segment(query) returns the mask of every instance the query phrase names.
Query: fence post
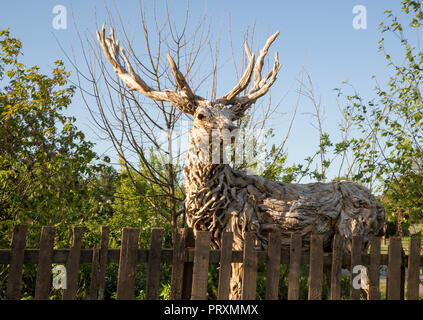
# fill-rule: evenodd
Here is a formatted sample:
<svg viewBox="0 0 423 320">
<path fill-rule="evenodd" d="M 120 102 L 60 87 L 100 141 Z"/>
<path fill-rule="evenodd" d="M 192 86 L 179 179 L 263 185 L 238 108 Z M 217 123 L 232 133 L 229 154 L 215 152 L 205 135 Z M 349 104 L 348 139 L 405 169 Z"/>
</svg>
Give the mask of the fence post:
<svg viewBox="0 0 423 320">
<path fill-rule="evenodd" d="M 148 257 L 148 267 L 146 293 L 146 300 L 158 300 L 159 296 L 160 276 L 161 273 L 160 268 L 161 257 L 163 234 L 163 228 L 153 228 L 151 231 L 151 236 L 150 247 Z"/>
<path fill-rule="evenodd" d="M 192 290 L 193 272 L 193 262 L 191 262 L 185 261 L 183 267 L 183 276 L 182 293 L 182 297 L 180 297 L 184 300 L 189 300 L 191 297 Z M 192 228 L 184 228 L 184 245 L 185 251 L 189 248 L 194 248 L 195 246 L 195 240 L 194 233 Z"/>
<path fill-rule="evenodd" d="M 93 250 L 91 268 L 90 282 L 89 293 L 87 299 L 88 300 L 97 300 L 98 298 L 98 292 L 99 272 L 98 268 L 99 264 L 99 249 L 98 244 L 94 244 Z"/>
<path fill-rule="evenodd" d="M 196 233 L 195 248 L 194 265 L 193 269 L 192 286 L 192 291 L 191 300 L 205 300 L 207 296 L 208 273 L 210 250 L 210 245 L 211 233 L 208 231 L 199 231 Z"/>
<path fill-rule="evenodd" d="M 269 234 L 269 238 L 267 252 L 267 260 L 266 287 L 266 291 L 265 296 L 266 300 L 278 300 L 279 280 L 280 268 L 281 246 L 281 232 L 273 232 Z"/>
<path fill-rule="evenodd" d="M 309 283 L 308 300 L 321 300 L 322 296 L 322 287 L 323 265 L 323 236 L 318 234 L 312 234 L 310 238 L 310 262 L 309 279 Z"/>
<path fill-rule="evenodd" d="M 66 288 L 63 293 L 63 300 L 74 300 L 76 295 L 77 290 L 78 278 L 78 274 L 80 259 L 80 253 L 82 241 L 82 227 L 73 227 L 73 240 L 72 247 L 70 251 L 67 259 L 66 268 L 66 276 L 67 284 Z"/>
<path fill-rule="evenodd" d="M 331 270 L 330 293 L 330 300 L 341 300 L 341 282 L 342 276 L 343 244 L 343 240 L 342 235 L 336 234 L 333 241 L 332 262 Z"/>
<path fill-rule="evenodd" d="M 402 247 L 402 242 L 401 244 L 401 276 L 400 280 L 401 284 L 400 295 L 400 300 L 404 300 L 405 298 L 405 281 L 406 283 L 405 275 L 405 271 L 406 265 L 407 265 L 405 252 L 403 248 Z"/>
<path fill-rule="evenodd" d="M 381 255 L 380 251 L 381 247 L 381 239 L 378 237 L 370 237 L 370 255 L 369 278 L 369 300 L 380 300 L 380 269 Z"/>
<path fill-rule="evenodd" d="M 401 238 L 397 237 L 391 237 L 389 240 L 388 256 L 387 289 L 387 300 L 400 300 L 401 294 L 401 266 L 402 262 L 401 249 Z"/>
<path fill-rule="evenodd" d="M 52 226 L 43 226 L 42 229 L 38 261 L 38 267 L 36 279 L 35 297 L 33 298 L 36 300 L 48 300 L 49 294 L 51 287 L 51 268 L 53 256 L 54 239 L 55 233 L 55 228 Z"/>
<path fill-rule="evenodd" d="M 184 240 L 184 236 L 185 232 L 183 228 L 179 228 L 174 234 L 173 245 L 172 271 L 171 277 L 170 300 L 182 300 L 182 295 L 184 275 L 185 246 Z"/>
<path fill-rule="evenodd" d="M 300 276 L 301 257 L 302 245 L 302 238 L 300 233 L 291 233 L 290 250 L 290 258 L 288 288 L 288 300 L 299 300 L 300 282 L 299 284 Z"/>
<path fill-rule="evenodd" d="M 140 229 L 136 228 L 123 228 L 122 233 L 122 239 L 121 244 L 119 266 L 118 273 L 117 296 L 117 300 L 132 300 L 134 297 L 134 284 L 136 272 L 136 265 L 138 258 L 138 240 Z"/>
<path fill-rule="evenodd" d="M 219 281 L 218 288 L 218 300 L 229 300 L 230 286 L 231 266 L 232 258 L 232 254 L 233 232 L 223 232 L 222 237 L 222 243 L 220 261 Z"/>
<path fill-rule="evenodd" d="M 24 252 L 26 244 L 26 236 L 27 230 L 25 226 L 15 226 L 12 241 L 11 247 L 10 264 L 9 268 L 8 277 L 6 297 L 9 300 L 19 300 L 21 292 L 22 275 L 24 258 Z"/>
<path fill-rule="evenodd" d="M 420 256 L 421 238 L 411 238 L 409 245 L 408 267 L 407 290 L 407 300 L 419 300 L 419 292 L 420 260 Z"/>
<path fill-rule="evenodd" d="M 108 254 L 109 232 L 110 228 L 107 226 L 100 226 L 101 234 L 99 260 L 99 272 L 98 295 L 98 300 L 103 300 L 104 298 L 105 285 L 105 281 L 107 266 Z"/>
<path fill-rule="evenodd" d="M 361 257 L 362 251 L 362 240 L 361 236 L 353 236 L 352 241 L 351 261 L 350 272 L 351 275 L 350 280 L 350 299 L 353 300 L 360 300 L 361 288 L 361 279 L 360 282 L 360 288 L 354 288 L 353 283 L 354 283 L 354 279 L 356 274 L 352 271 L 354 271 L 354 267 L 357 266 L 362 265 L 362 261 Z M 360 270 L 360 275 L 362 271 Z"/>
<path fill-rule="evenodd" d="M 255 236 L 253 232 L 247 232 L 245 236 L 244 243 L 243 261 L 242 288 L 242 300 L 255 300 L 256 294 L 257 265 L 257 255 L 254 248 L 255 242 Z"/>
</svg>

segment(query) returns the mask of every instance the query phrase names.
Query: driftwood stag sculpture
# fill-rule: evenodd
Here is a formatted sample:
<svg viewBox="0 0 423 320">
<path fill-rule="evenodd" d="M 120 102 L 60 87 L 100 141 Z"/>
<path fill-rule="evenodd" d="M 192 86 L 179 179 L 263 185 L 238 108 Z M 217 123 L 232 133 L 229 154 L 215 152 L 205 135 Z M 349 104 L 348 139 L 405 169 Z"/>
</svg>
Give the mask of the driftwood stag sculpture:
<svg viewBox="0 0 423 320">
<path fill-rule="evenodd" d="M 256 59 L 245 43 L 245 49 L 249 62 L 238 84 L 229 92 L 214 101 L 210 101 L 194 94 L 181 72 L 177 68 L 172 58 L 168 54 L 168 60 L 177 84 L 177 90 L 156 91 L 147 85 L 134 71 L 124 51 L 115 39 L 113 29 L 110 29 L 110 37 L 106 39 L 104 26 L 97 36 L 105 55 L 117 74 L 130 90 L 136 90 L 154 100 L 167 101 L 180 110 L 193 116 L 193 128 L 191 132 L 185 174 L 186 196 L 185 203 L 187 222 L 195 230 L 207 230 L 212 232 L 212 248 L 219 248 L 222 231 L 227 230 L 234 232 L 234 250 L 242 250 L 245 232 L 252 231 L 256 234 L 258 248 L 266 249 L 269 232 L 280 232 L 282 236 L 282 248 L 289 248 L 291 233 L 298 232 L 303 236 L 303 246 L 306 251 L 309 246 L 310 235 L 314 233 L 323 235 L 325 252 L 331 250 L 332 240 L 335 233 L 341 235 L 345 241 L 345 250 L 350 251 L 353 235 L 363 236 L 363 250 L 367 249 L 369 236 L 373 235 L 380 236 L 384 233 L 385 212 L 383 207 L 364 186 L 346 181 L 323 183 L 295 184 L 272 181 L 231 168 L 228 164 L 212 161 L 214 150 L 221 154 L 221 143 L 236 129 L 233 122 L 243 117 L 248 108 L 259 98 L 266 94 L 276 79 L 280 67 L 277 52 L 272 70 L 265 77 L 261 76 L 264 59 L 270 46 L 278 36 L 279 31 L 270 37 Z M 235 299 L 240 298 L 242 281 L 242 265 L 237 265 L 232 268 L 231 298 Z M 212 136 L 219 132 L 220 148 L 212 145 Z M 245 95 L 239 96 L 247 87 L 253 77 L 253 82 L 250 90 Z M 126 65 L 121 64 L 121 55 Z"/>
</svg>

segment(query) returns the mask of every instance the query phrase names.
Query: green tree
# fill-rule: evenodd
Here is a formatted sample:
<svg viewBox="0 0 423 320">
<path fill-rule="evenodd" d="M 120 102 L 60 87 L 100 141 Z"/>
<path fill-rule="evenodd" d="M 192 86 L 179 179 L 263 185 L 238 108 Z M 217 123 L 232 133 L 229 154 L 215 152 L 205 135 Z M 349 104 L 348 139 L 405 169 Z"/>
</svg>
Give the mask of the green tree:
<svg viewBox="0 0 423 320">
<path fill-rule="evenodd" d="M 420 49 L 418 39 L 411 41 L 411 34 L 417 34 L 423 20 L 422 1 L 403 0 L 401 4 L 404 17 L 408 21 L 407 25 L 400 23 L 400 19 L 393 14 L 391 10 L 385 10 L 387 21 L 380 23 L 380 29 L 383 36 L 379 42 L 379 49 L 384 55 L 392 74 L 387 83 L 382 85 L 376 82 L 375 92 L 377 97 L 367 102 L 356 92 L 346 96 L 347 105 L 345 111 L 359 135 L 348 141 L 348 148 L 353 152 L 357 169 L 353 179 L 368 184 L 382 195 L 381 199 L 386 208 L 390 220 L 397 223 L 398 233 L 402 222 L 409 221 L 413 222 L 423 218 L 423 187 L 422 183 L 423 171 L 423 133 L 422 129 L 423 109 L 423 100 L 421 92 L 423 77 L 423 53 Z M 394 35 L 403 50 L 403 55 L 394 57 L 389 51 L 386 38 L 389 35 Z"/>
<path fill-rule="evenodd" d="M 1 30 L 0 35 L 0 84 L 0 136 L 2 142 L 0 146 L 0 220 L 1 246 L 9 246 L 12 229 L 15 224 L 22 224 L 30 226 L 31 235 L 28 240 L 28 245 L 37 245 L 42 225 L 59 225 L 58 234 L 59 239 L 67 239 L 69 227 L 84 222 L 87 217 L 89 184 L 93 177 L 107 167 L 102 164 L 92 164 L 98 158 L 92 149 L 93 144 L 85 140 L 84 134 L 75 127 L 75 118 L 63 115 L 63 111 L 70 105 L 75 88 L 67 85 L 69 74 L 61 61 L 56 61 L 51 76 L 41 74 L 38 66 L 27 67 L 19 61 L 23 44 L 18 39 L 11 37 L 9 30 Z"/>
<path fill-rule="evenodd" d="M 141 233 L 140 237 L 146 246 L 149 240 L 152 227 L 161 227 L 165 229 L 165 241 L 169 241 L 167 245 L 171 246 L 172 228 L 169 205 L 167 197 L 161 195 L 159 190 L 160 186 L 152 183 L 148 176 L 153 173 L 141 161 L 137 170 L 140 174 L 134 171 L 129 173 L 122 163 L 118 179 L 116 180 L 113 207 L 113 215 L 109 221 L 112 230 L 112 234 L 116 234 L 116 241 L 120 241 L 120 232 L 122 227 L 127 226 L 137 227 L 141 229 Z M 165 164 L 162 164 L 158 156 L 150 149 L 149 158 L 150 168 L 153 167 L 155 171 L 164 174 L 165 170 Z M 182 185 L 175 195 L 182 200 L 183 197 L 183 189 Z M 177 184 L 183 185 L 180 177 Z M 149 199 L 154 198 L 154 203 Z M 183 221 L 178 222 L 183 226 Z M 163 214 L 157 214 L 158 211 Z"/>
</svg>

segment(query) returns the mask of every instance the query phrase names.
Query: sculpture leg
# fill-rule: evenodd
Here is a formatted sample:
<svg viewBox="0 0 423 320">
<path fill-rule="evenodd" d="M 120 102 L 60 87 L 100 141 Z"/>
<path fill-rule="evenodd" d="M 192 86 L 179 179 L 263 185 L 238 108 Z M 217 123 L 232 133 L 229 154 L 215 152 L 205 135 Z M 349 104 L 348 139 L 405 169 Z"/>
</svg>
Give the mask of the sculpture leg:
<svg viewBox="0 0 423 320">
<path fill-rule="evenodd" d="M 232 272 L 230 282 L 230 294 L 229 299 L 232 300 L 241 300 L 242 296 L 242 263 L 233 263 L 232 266 Z"/>
</svg>

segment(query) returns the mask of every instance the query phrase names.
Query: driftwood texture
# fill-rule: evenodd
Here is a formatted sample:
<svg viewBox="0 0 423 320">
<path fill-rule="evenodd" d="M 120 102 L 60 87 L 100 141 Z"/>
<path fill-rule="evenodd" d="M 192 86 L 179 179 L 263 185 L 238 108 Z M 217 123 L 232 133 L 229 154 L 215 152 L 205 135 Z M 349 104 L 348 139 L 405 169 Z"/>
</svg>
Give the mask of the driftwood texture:
<svg viewBox="0 0 423 320">
<path fill-rule="evenodd" d="M 369 236 L 375 235 L 379 236 L 383 234 L 385 216 L 384 209 L 369 191 L 361 185 L 345 181 L 325 183 L 293 184 L 272 181 L 256 176 L 247 175 L 243 172 L 232 169 L 229 165 L 203 165 L 199 164 L 185 167 L 186 183 L 186 209 L 189 226 L 197 230 L 207 230 L 212 232 L 215 246 L 220 247 L 221 230 L 228 230 L 233 231 L 237 250 L 242 248 L 243 236 L 246 231 L 254 231 L 257 236 L 257 247 L 266 248 L 269 232 L 278 232 L 282 233 L 282 247 L 288 250 L 292 232 L 299 232 L 303 238 L 308 239 L 309 235 L 313 233 L 324 235 L 324 248 L 331 249 L 331 240 L 335 234 L 340 234 L 345 238 L 346 250 L 350 251 L 351 247 L 352 235 L 363 235 L 363 248 L 368 246 Z M 308 243 L 304 243 L 303 248 L 308 250 Z"/>
<path fill-rule="evenodd" d="M 212 102 L 194 94 L 183 75 L 178 69 L 172 58 L 167 56 L 176 84 L 176 90 L 157 91 L 147 85 L 134 70 L 115 37 L 111 27 L 109 39 L 105 35 L 105 25 L 97 34 L 98 40 L 106 58 L 111 64 L 117 74 L 130 90 L 136 90 L 153 100 L 169 102 L 181 111 L 193 116 L 193 128 L 191 132 L 187 157 L 187 165 L 184 169 L 186 194 L 185 206 L 188 225 L 196 231 L 212 231 L 212 248 L 221 248 L 222 230 L 232 231 L 234 235 L 234 250 L 243 250 L 246 231 L 253 231 L 256 237 L 256 248 L 266 249 L 269 233 L 276 232 L 281 234 L 281 248 L 288 249 L 292 232 L 298 232 L 303 237 L 302 250 L 309 250 L 310 234 L 322 234 L 325 252 L 331 250 L 332 245 L 331 240 L 335 234 L 343 238 L 345 247 L 341 250 L 351 251 L 353 235 L 363 236 L 362 250 L 367 249 L 370 235 L 380 236 L 384 233 L 385 217 L 384 209 L 368 190 L 360 185 L 344 181 L 327 183 L 291 184 L 272 181 L 233 169 L 222 161 L 222 144 L 230 142 L 231 133 L 236 129 L 233 122 L 243 117 L 245 112 L 257 99 L 266 94 L 276 79 L 280 66 L 276 52 L 273 68 L 266 76 L 262 77 L 262 67 L 269 48 L 279 34 L 278 31 L 269 38 L 256 59 L 245 43 L 245 50 L 249 63 L 238 84 L 229 92 Z M 232 268 L 231 287 L 231 299 L 239 299 L 242 294 L 242 264 L 237 264 Z M 246 93 L 250 80 L 254 79 L 250 88 Z M 215 162 L 216 154 L 219 161 Z"/>
</svg>

